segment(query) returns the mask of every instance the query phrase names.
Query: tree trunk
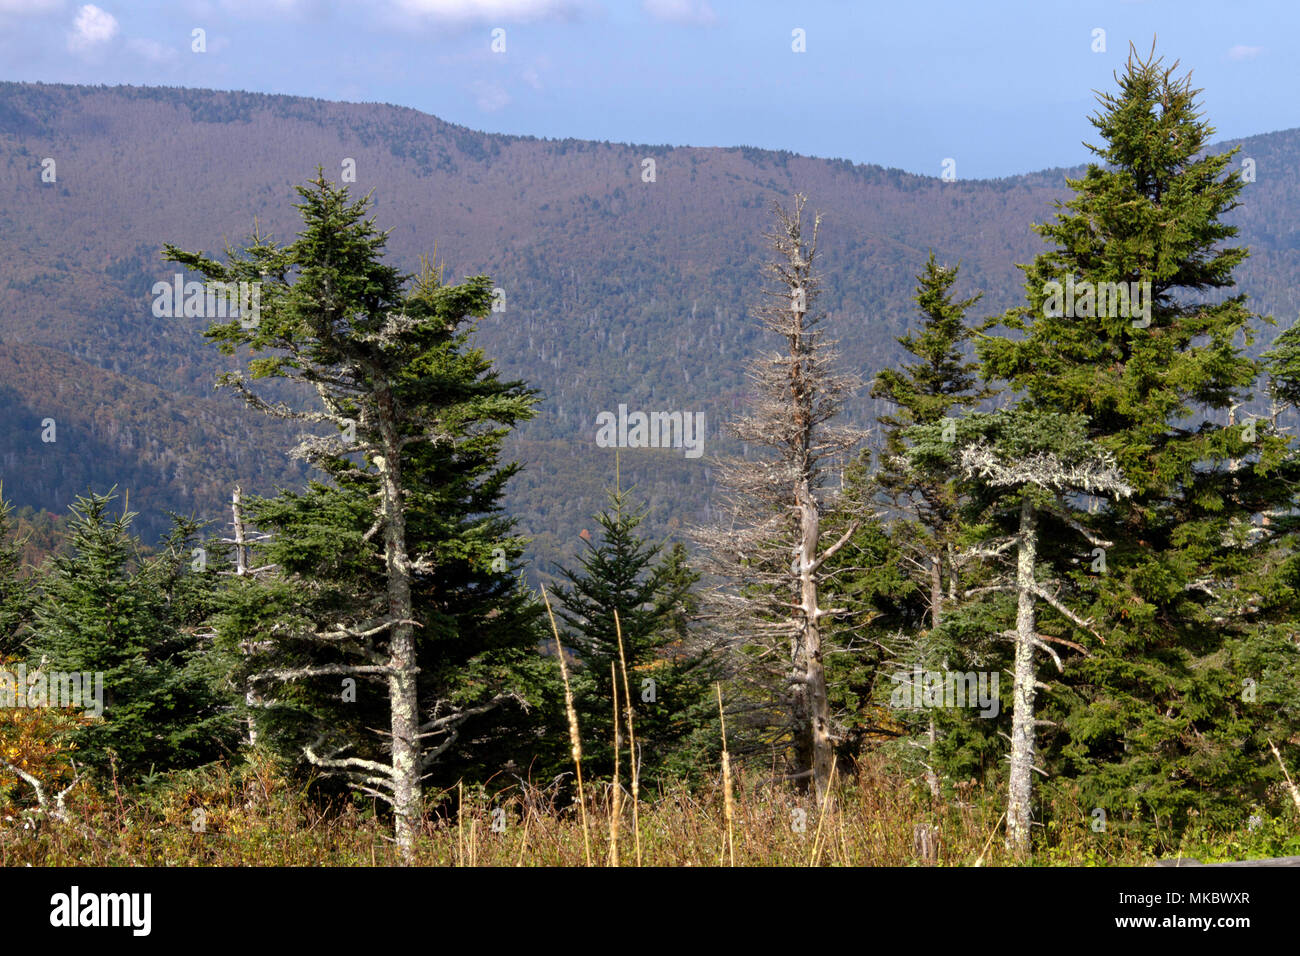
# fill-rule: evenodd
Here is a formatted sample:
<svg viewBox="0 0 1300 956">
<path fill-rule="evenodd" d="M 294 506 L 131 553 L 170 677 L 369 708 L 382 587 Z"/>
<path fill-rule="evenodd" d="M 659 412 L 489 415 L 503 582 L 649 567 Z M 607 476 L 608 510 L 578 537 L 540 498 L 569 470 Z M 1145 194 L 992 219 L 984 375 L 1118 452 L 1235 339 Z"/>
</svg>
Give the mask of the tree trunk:
<svg viewBox="0 0 1300 956">
<path fill-rule="evenodd" d="M 1033 592 L 1036 555 L 1036 509 L 1026 493 L 1021 504 L 1017 567 L 1018 604 L 1014 662 L 1013 713 L 1008 791 L 1006 846 L 1018 857 L 1028 856 L 1031 848 L 1031 806 L 1034 751 L 1034 716 L 1035 678 L 1033 638 L 1036 632 L 1035 596 Z"/>
<path fill-rule="evenodd" d="M 830 729 L 829 705 L 820 635 L 816 563 L 819 538 L 819 512 L 806 479 L 800 482 L 797 494 L 800 517 L 801 543 L 799 553 L 799 569 L 803 620 L 802 661 L 803 673 L 795 675 L 803 681 L 807 711 L 806 718 L 809 767 L 818 800 L 822 799 L 831 779 L 834 755 Z"/>
<path fill-rule="evenodd" d="M 801 628 L 792 639 L 792 661 L 790 681 L 790 717 L 794 732 L 793 749 L 792 776 L 797 790 L 802 793 L 808 790 L 813 776 L 814 750 L 811 721 L 809 715 L 806 656 L 803 632 Z"/>
<path fill-rule="evenodd" d="M 250 561 L 242 515 L 242 495 L 240 486 L 236 485 L 232 494 L 232 522 L 235 547 L 236 575 L 242 577 L 248 573 Z"/>
<path fill-rule="evenodd" d="M 941 560 L 938 554 L 932 554 L 931 558 L 930 575 L 930 590 L 931 630 L 938 630 L 942 617 L 943 593 L 942 585 Z M 941 796 L 940 780 L 934 768 L 934 751 L 937 740 L 936 722 L 931 709 L 928 724 L 928 763 L 926 769 L 926 784 L 933 798 L 937 801 Z"/>
<path fill-rule="evenodd" d="M 232 520 L 235 558 L 236 562 L 236 575 L 241 578 L 249 572 L 251 562 L 247 545 L 242 514 L 242 494 L 240 486 L 235 485 L 232 495 Z M 258 742 L 258 734 L 255 719 L 253 715 L 254 710 L 261 702 L 261 697 L 250 683 L 245 690 L 245 704 L 249 711 L 247 722 L 247 743 L 251 746 L 256 746 Z M 251 653 L 251 649 L 245 653 Z"/>
<path fill-rule="evenodd" d="M 391 394 L 384 392 L 379 398 L 379 416 L 384 454 L 374 459 L 382 481 L 382 501 L 389 614 L 396 623 L 390 627 L 388 688 L 390 703 L 392 805 L 396 842 L 407 864 L 414 862 L 414 844 L 422 813 L 421 801 L 417 667 L 411 592 L 412 571 L 407 548 L 400 461 L 400 446 Z"/>
</svg>

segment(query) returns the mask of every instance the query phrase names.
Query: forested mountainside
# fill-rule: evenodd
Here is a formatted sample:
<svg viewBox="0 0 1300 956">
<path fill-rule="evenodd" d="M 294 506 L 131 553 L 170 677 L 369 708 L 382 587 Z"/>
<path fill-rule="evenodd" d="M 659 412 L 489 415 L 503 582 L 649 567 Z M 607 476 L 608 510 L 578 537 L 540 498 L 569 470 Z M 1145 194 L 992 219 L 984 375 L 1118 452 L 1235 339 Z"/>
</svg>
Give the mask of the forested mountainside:
<svg viewBox="0 0 1300 956">
<path fill-rule="evenodd" d="M 62 514 L 79 491 L 129 490 L 140 530 L 155 537 L 170 510 L 224 521 L 231 486 L 266 492 L 305 476 L 283 454 L 293 435 L 212 386 L 227 364 L 198 334 L 206 320 L 154 316 L 152 288 L 177 271 L 158 257 L 163 242 L 214 253 L 243 242 L 254 226 L 284 242 L 297 230 L 294 189 L 320 166 L 337 181 L 355 166 L 355 192 L 374 190 L 376 222 L 390 233 L 392 259 L 411 272 L 434 251 L 453 277 L 487 272 L 501 291 L 500 310 L 481 323 L 477 338 L 506 376 L 523 379 L 544 393 L 538 416 L 511 437 L 506 452 L 527 465 L 508 487 L 508 505 L 544 566 L 572 555 L 614 478 L 614 451 L 596 443 L 596 415 L 618 409 L 704 412 L 708 438 L 703 459 L 672 449 L 623 450 L 622 473 L 650 503 L 649 531 L 664 535 L 708 515 L 711 453 L 722 450 L 721 425 L 745 400 L 744 361 L 764 345 L 748 312 L 758 301 L 760 252 L 772 202 L 801 190 L 824 215 L 819 258 L 825 271 L 823 304 L 847 365 L 865 378 L 899 357 L 895 339 L 914 319 L 915 278 L 932 246 L 942 262 L 962 263 L 961 294 L 986 293 L 975 314 L 991 314 L 1021 301 L 1020 263 L 1043 248 L 1032 229 L 1067 192 L 1062 168 L 991 181 L 963 180 L 957 155 L 955 182 L 845 161 L 745 148 L 676 148 L 484 134 L 402 107 L 204 90 L 0 83 L 0 480 L 16 506 Z M 1256 177 L 1231 216 L 1252 256 L 1238 271 L 1242 290 L 1285 329 L 1295 317 L 1300 237 L 1300 129 L 1240 141 Z M 846 410 L 864 424 L 876 410 L 865 396 Z M 45 419 L 56 420 L 56 441 L 43 440 Z"/>
</svg>

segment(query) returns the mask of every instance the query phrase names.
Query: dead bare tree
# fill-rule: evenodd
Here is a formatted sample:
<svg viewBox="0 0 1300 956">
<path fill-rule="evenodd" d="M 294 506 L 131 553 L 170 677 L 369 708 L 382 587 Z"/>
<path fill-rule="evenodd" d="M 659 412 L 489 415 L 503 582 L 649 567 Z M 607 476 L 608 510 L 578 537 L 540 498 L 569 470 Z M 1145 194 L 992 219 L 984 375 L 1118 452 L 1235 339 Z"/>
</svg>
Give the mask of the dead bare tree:
<svg viewBox="0 0 1300 956">
<path fill-rule="evenodd" d="M 825 463 L 859 443 L 862 432 L 830 424 L 859 380 L 835 371 L 835 350 L 819 327 L 825 315 L 814 310 L 821 279 L 814 270 L 821 216 L 815 216 L 810 237 L 805 236 L 803 218 L 806 197 L 797 193 L 791 211 L 775 206 L 776 227 L 767 237 L 774 255 L 765 268 L 765 302 L 754 311 L 766 331 L 781 339 L 783 349 L 757 358 L 747 367 L 754 407 L 729 425 L 733 436 L 767 452 L 762 458 L 719 461 L 723 520 L 696 532 L 706 554 L 706 568 L 724 582 L 708 594 L 713 624 L 729 636 L 734 646 L 754 652 L 740 656 L 756 664 L 741 675 L 779 693 L 781 715 L 773 740 L 793 740 L 791 776 L 803 788 L 812 782 L 820 799 L 833 776 L 835 735 L 831 722 L 822 649 L 823 619 L 844 610 L 821 607 L 825 561 L 843 547 L 857 528 L 856 522 L 836 541 L 823 549 L 820 520 L 825 508 Z"/>
<path fill-rule="evenodd" d="M 259 578 L 276 569 L 276 565 L 268 564 L 254 567 L 251 555 L 253 546 L 269 540 L 269 535 L 255 531 L 250 537 L 246 530 L 243 508 L 241 487 L 236 485 L 232 494 L 232 538 L 221 539 L 223 543 L 233 545 L 235 569 L 228 573 L 240 578 Z M 252 682 L 245 682 L 244 691 L 246 705 L 249 709 L 250 715 L 247 721 L 247 742 L 254 747 L 258 742 L 258 733 L 256 721 L 252 715 L 253 709 L 266 706 L 266 700 Z M 240 649 L 246 656 L 269 647 L 269 642 L 254 640 L 241 642 Z"/>
</svg>

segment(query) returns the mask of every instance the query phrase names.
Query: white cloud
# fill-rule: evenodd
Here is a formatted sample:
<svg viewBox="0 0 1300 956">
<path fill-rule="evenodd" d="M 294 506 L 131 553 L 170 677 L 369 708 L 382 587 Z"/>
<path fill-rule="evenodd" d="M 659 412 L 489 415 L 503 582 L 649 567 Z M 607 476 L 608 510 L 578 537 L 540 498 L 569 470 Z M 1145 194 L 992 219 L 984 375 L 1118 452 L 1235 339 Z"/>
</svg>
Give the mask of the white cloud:
<svg viewBox="0 0 1300 956">
<path fill-rule="evenodd" d="M 73 25 L 73 30 L 68 37 L 68 48 L 74 52 L 85 52 L 110 41 L 117 33 L 119 28 L 118 21 L 111 14 L 92 4 L 84 4 L 79 9 Z"/>
<path fill-rule="evenodd" d="M 151 39 L 133 38 L 127 42 L 128 49 L 143 60 L 155 64 L 162 64 L 175 62 L 179 56 L 176 50 Z"/>
<path fill-rule="evenodd" d="M 717 22 L 717 17 L 707 0 L 643 0 L 643 7 L 646 13 L 656 20 L 684 25 L 711 25 Z"/>
<path fill-rule="evenodd" d="M 476 103 L 479 109 L 485 112 L 495 112 L 509 105 L 511 98 L 508 92 L 499 84 L 479 82 L 475 86 Z"/>
<path fill-rule="evenodd" d="M 326 10 L 314 0 L 221 0 L 220 7 L 223 12 L 229 15 L 242 18 L 263 19 L 277 19 L 281 18 L 300 19 L 310 14 L 324 15 Z"/>
<path fill-rule="evenodd" d="M 40 15 L 56 11 L 62 6 L 63 0 L 0 0 L 0 14 L 17 15 Z"/>
<path fill-rule="evenodd" d="M 1228 50 L 1228 54 L 1229 59 L 1239 61 L 1252 59 L 1263 53 L 1264 47 L 1241 45 L 1235 45 Z"/>
<path fill-rule="evenodd" d="M 446 21 L 529 21 L 553 19 L 571 19 L 581 12 L 581 5 L 573 0 L 393 0 L 394 5 L 402 12 L 411 15 Z"/>
</svg>

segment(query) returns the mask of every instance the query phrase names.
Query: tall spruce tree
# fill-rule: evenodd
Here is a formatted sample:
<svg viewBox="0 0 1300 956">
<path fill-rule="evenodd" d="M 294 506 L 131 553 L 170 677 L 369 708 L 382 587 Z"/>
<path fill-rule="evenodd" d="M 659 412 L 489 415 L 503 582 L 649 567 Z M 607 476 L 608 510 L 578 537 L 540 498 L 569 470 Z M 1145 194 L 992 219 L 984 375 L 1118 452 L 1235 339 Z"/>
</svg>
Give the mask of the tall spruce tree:
<svg viewBox="0 0 1300 956">
<path fill-rule="evenodd" d="M 1131 52 L 1115 93 L 1098 94 L 1101 108 L 1091 120 L 1103 139 L 1083 177 L 1068 181 L 1075 194 L 1039 232 L 1052 247 L 1024 269 L 1027 305 L 1008 314 L 1004 323 L 1019 335 L 980 342 L 988 376 L 1008 381 L 1030 409 L 1086 416 L 1088 438 L 1113 456 L 1135 494 L 1107 505 L 1071 497 L 1072 518 L 1109 545 L 1098 570 L 1068 541 L 1044 549 L 1073 593 L 1070 603 L 1098 623 L 1106 644 L 1071 661 L 1059 692 L 1048 696 L 1057 730 L 1048 735 L 1049 772 L 1066 778 L 1084 806 L 1104 809 L 1115 824 L 1140 821 L 1178 829 L 1194 810 L 1211 822 L 1233 822 L 1276 772 L 1268 763 L 1260 711 L 1243 694 L 1243 661 L 1259 635 L 1258 598 L 1245 572 L 1272 538 L 1259 519 L 1291 497 L 1279 471 L 1287 457 L 1285 440 L 1264 421 L 1231 422 L 1235 408 L 1250 400 L 1261 368 L 1245 354 L 1259 323 L 1241 294 L 1225 294 L 1247 250 L 1230 244 L 1237 230 L 1221 220 L 1237 205 L 1244 183 L 1232 166 L 1236 151 L 1209 153 L 1212 128 L 1197 111 L 1197 90 L 1153 55 L 1144 60 Z"/>
<path fill-rule="evenodd" d="M 329 480 L 248 508 L 262 531 L 272 533 L 262 559 L 279 567 L 283 578 L 267 586 L 274 601 L 241 602 L 223 626 L 228 639 L 245 645 L 254 683 L 265 683 L 267 711 L 297 716 L 305 758 L 328 773 L 341 774 L 392 807 L 397 844 L 410 862 L 423 810 L 424 778 L 457 763 L 477 738 L 501 739 L 482 724 L 509 711 L 512 735 L 529 746 L 540 740 L 518 713 L 532 704 L 546 669 L 538 656 L 537 610 L 510 569 L 524 547 L 500 512 L 500 495 L 517 466 L 499 463 L 500 443 L 513 425 L 532 416 L 536 394 L 522 382 L 501 380 L 482 351 L 469 345 L 470 322 L 489 313 L 493 286 L 485 275 L 452 286 L 428 263 L 416 277 L 405 276 L 383 261 L 386 238 L 367 216 L 368 199 L 355 200 L 319 175 L 299 191 L 304 228 L 295 241 L 281 248 L 259 236 L 226 264 L 167 245 L 165 255 L 216 282 L 261 282 L 260 310 L 209 328 L 207 334 L 227 355 L 248 347 L 252 378 L 279 378 L 306 385 L 320 404 L 295 408 L 268 399 L 237 372 L 223 378 L 255 408 L 283 418 L 326 425 L 328 434 L 307 436 L 294 452 L 323 471 Z"/>
<path fill-rule="evenodd" d="M 971 408 L 997 393 L 980 378 L 980 364 L 972 353 L 971 340 L 994 323 L 992 319 L 969 325 L 965 316 L 982 295 L 957 300 L 953 292 L 960 268 L 940 266 L 932 250 L 917 278 L 915 300 L 922 316 L 920 327 L 896 339 L 912 360 L 878 372 L 870 394 L 889 403 L 892 410 L 876 418 L 884 433 L 877 466 L 863 495 L 845 495 L 850 501 L 865 496 L 872 511 L 882 510 L 887 534 L 903 572 L 916 586 L 907 594 L 913 613 L 903 616 L 881 607 L 871 626 L 877 645 L 888 646 L 900 664 L 928 667 L 946 663 L 952 654 L 941 631 L 946 606 L 960 599 L 962 559 L 958 466 L 952 459 L 917 459 L 909 456 L 908 428 L 935 424 Z M 926 740 L 926 780 L 932 794 L 938 797 L 940 784 L 935 753 L 940 715 L 931 709 L 923 721 Z M 853 560 L 854 541 L 839 560 Z M 863 535 L 873 531 L 864 524 Z"/>
<path fill-rule="evenodd" d="M 927 471 L 908 455 L 907 428 L 933 424 L 974 407 L 997 393 L 980 378 L 980 363 L 967 351 L 972 340 L 994 323 L 990 320 L 968 326 L 965 316 L 981 295 L 955 301 L 952 290 L 960 269 L 939 266 L 932 251 L 918 280 L 915 299 L 923 316 L 920 329 L 898 338 L 898 343 L 917 360 L 881 370 L 872 385 L 871 396 L 887 401 L 895 410 L 878 417 L 884 438 L 871 488 L 890 514 L 904 523 L 896 529 L 924 582 L 930 628 L 940 627 L 946 596 L 955 594 L 959 586 L 956 545 L 960 530 L 956 489 L 957 469 L 951 463 L 934 463 Z"/>
</svg>

